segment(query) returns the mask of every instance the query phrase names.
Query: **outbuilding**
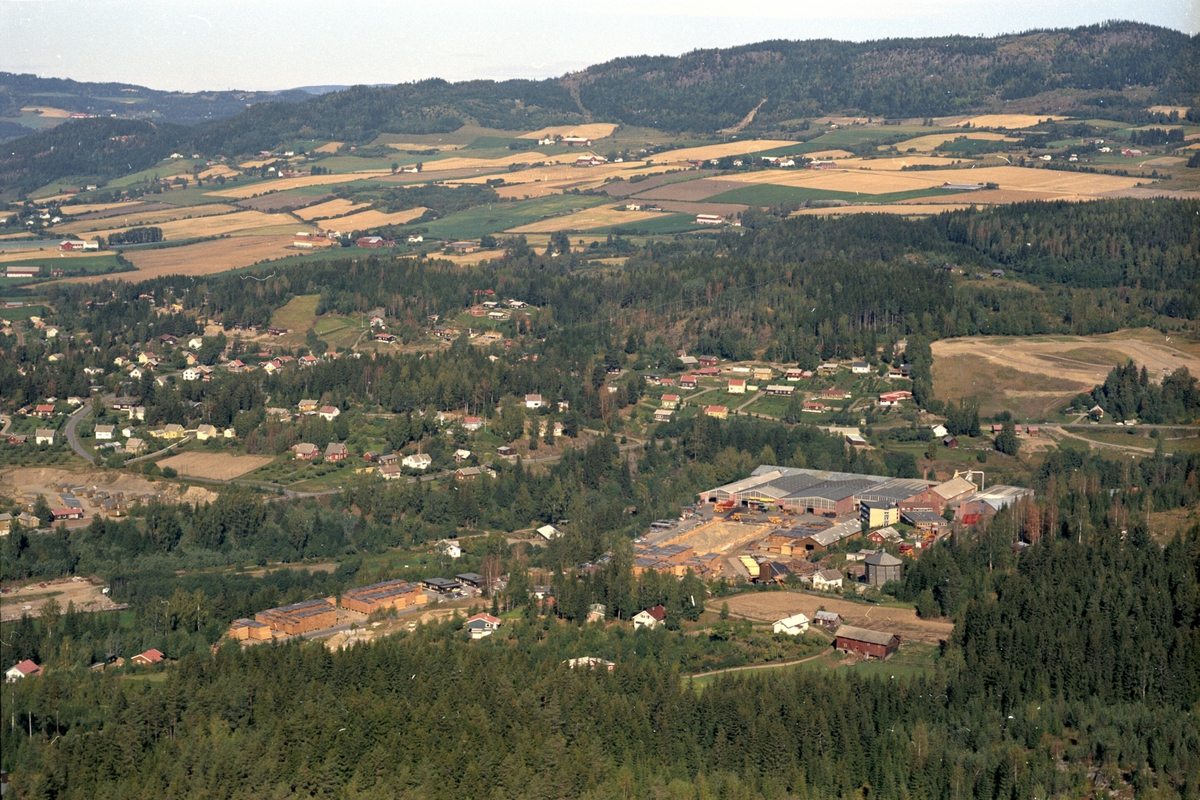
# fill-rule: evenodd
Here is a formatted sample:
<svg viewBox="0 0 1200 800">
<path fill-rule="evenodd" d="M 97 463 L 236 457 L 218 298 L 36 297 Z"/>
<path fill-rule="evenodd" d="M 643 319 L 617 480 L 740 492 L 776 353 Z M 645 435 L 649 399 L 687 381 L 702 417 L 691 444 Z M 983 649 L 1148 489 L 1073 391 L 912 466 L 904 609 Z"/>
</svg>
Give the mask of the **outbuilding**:
<svg viewBox="0 0 1200 800">
<path fill-rule="evenodd" d="M 881 551 L 869 556 L 865 559 L 866 571 L 866 583 L 875 586 L 881 586 L 890 581 L 900 581 L 902 577 L 903 564 L 902 560 L 884 551 Z"/>
<path fill-rule="evenodd" d="M 859 628 L 842 624 L 835 634 L 835 649 L 849 653 L 857 653 L 865 656 L 877 658 L 885 658 L 891 656 L 898 648 L 901 643 L 901 635 Z"/>
</svg>

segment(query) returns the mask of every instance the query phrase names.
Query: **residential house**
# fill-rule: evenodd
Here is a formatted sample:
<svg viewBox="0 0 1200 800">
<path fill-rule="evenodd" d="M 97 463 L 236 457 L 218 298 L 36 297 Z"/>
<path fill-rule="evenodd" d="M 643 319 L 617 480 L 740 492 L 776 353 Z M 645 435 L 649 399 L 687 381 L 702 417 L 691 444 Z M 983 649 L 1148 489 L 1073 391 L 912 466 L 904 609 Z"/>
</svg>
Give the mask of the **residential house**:
<svg viewBox="0 0 1200 800">
<path fill-rule="evenodd" d="M 14 665 L 5 671 L 5 681 L 11 683 L 28 677 L 37 676 L 42 674 L 42 668 L 37 664 L 31 660 L 25 659 Z"/>
<path fill-rule="evenodd" d="M 695 376 L 690 374 L 685 374 L 680 377 L 679 382 L 680 388 L 684 390 L 694 390 L 697 386 L 697 380 Z"/>
<path fill-rule="evenodd" d="M 124 448 L 126 453 L 133 455 L 140 453 L 146 449 L 146 444 L 141 438 L 131 437 L 126 442 Z"/>
<path fill-rule="evenodd" d="M 665 620 L 666 611 L 662 605 L 657 605 L 651 608 L 641 611 L 632 618 L 634 629 L 635 631 L 644 627 L 652 629 L 655 628 Z"/>
<path fill-rule="evenodd" d="M 130 659 L 130 663 L 135 666 L 149 666 L 160 663 L 164 660 L 164 654 L 160 651 L 156 649 L 151 649 L 141 653 L 137 654 Z"/>
<path fill-rule="evenodd" d="M 661 407 L 665 409 L 674 409 L 678 407 L 680 400 L 679 395 L 673 394 L 664 394 L 661 399 Z"/>
<path fill-rule="evenodd" d="M 562 531 L 552 525 L 547 524 L 538 528 L 536 531 L 539 536 L 548 541 L 562 536 L 563 535 Z"/>
<path fill-rule="evenodd" d="M 405 456 L 400 463 L 405 467 L 423 471 L 432 465 L 432 459 L 428 454 L 420 453 Z"/>
<path fill-rule="evenodd" d="M 467 619 L 465 626 L 471 638 L 477 640 L 490 635 L 500 628 L 502 623 L 500 619 L 489 614 L 485 613 L 479 613 Z"/>
<path fill-rule="evenodd" d="M 746 391 L 746 381 L 742 379 L 730 379 L 728 382 L 727 392 L 730 394 L 744 394 Z"/>
<path fill-rule="evenodd" d="M 35 433 L 35 444 L 53 445 L 55 440 L 56 431 L 49 429 L 38 428 Z"/>
<path fill-rule="evenodd" d="M 51 403 L 47 404 L 40 404 L 36 405 L 31 415 L 41 419 L 47 419 L 53 416 L 55 412 L 55 408 L 54 404 Z"/>
<path fill-rule="evenodd" d="M 317 412 L 318 416 L 327 421 L 331 422 L 341 414 L 340 409 L 330 405 L 320 406 Z"/>
<path fill-rule="evenodd" d="M 210 424 L 199 424 L 196 429 L 196 438 L 200 441 L 205 441 L 209 439 L 218 438 L 220 431 L 214 426 Z"/>
<path fill-rule="evenodd" d="M 809 618 L 802 613 L 797 614 L 774 622 L 773 632 L 777 634 L 783 634 L 794 636 L 806 633 L 810 624 Z"/>
<path fill-rule="evenodd" d="M 841 588 L 843 583 L 843 576 L 841 572 L 837 570 L 821 570 L 813 574 L 812 579 L 813 589 L 821 591 L 830 591 Z"/>
<path fill-rule="evenodd" d="M 298 443 L 291 448 L 295 454 L 296 460 L 312 460 L 316 458 L 320 451 L 315 444 L 309 443 Z"/>
<path fill-rule="evenodd" d="M 670 422 L 674 412 L 670 409 L 661 408 L 655 410 L 653 418 L 654 422 L 661 423 Z"/>
<path fill-rule="evenodd" d="M 170 423 L 161 428 L 157 429 L 151 431 L 151 435 L 156 438 L 167 439 L 171 440 L 184 438 L 186 431 L 181 424 Z"/>
<path fill-rule="evenodd" d="M 334 463 L 345 460 L 348 454 L 346 445 L 343 443 L 329 442 L 323 454 L 323 461 Z"/>
<path fill-rule="evenodd" d="M 543 403 L 543 397 L 539 394 L 527 394 L 525 397 L 525 407 L 529 409 L 538 409 L 542 407 Z"/>
<path fill-rule="evenodd" d="M 96 425 L 94 433 L 95 439 L 98 440 L 110 441 L 114 439 L 115 425 Z"/>
<path fill-rule="evenodd" d="M 319 407 L 319 403 L 317 400 L 309 399 L 301 399 L 298 404 L 298 409 L 300 413 L 315 413 Z"/>
<path fill-rule="evenodd" d="M 481 417 L 471 416 L 465 416 L 462 421 L 462 427 L 469 432 L 478 432 L 483 426 L 483 420 Z"/>
<path fill-rule="evenodd" d="M 726 419 L 728 416 L 728 407 L 717 405 L 711 405 L 706 407 L 705 412 L 707 416 L 719 419 Z"/>
</svg>

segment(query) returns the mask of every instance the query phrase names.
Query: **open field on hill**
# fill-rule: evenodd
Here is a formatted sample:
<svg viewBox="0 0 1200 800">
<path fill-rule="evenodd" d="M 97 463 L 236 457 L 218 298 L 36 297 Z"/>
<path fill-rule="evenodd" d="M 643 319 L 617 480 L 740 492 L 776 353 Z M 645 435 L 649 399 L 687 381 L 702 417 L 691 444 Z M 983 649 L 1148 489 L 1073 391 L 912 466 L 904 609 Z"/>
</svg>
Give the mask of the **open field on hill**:
<svg viewBox="0 0 1200 800">
<path fill-rule="evenodd" d="M 232 213 L 240 210 L 235 206 L 218 203 L 205 205 L 177 207 L 171 206 L 140 210 L 133 210 L 125 215 L 105 216 L 100 219 L 90 219 L 73 221 L 56 229 L 63 234 L 92 234 L 99 232 L 110 231 L 118 224 L 120 230 L 132 227 L 151 226 L 163 227 L 164 223 L 183 221 L 186 216 L 195 219 Z"/>
<path fill-rule="evenodd" d="M 958 159 L 932 155 L 922 155 L 904 154 L 904 155 L 879 158 L 846 158 L 837 160 L 838 166 L 845 169 L 868 169 L 874 171 L 900 171 L 917 166 L 950 167 Z"/>
<path fill-rule="evenodd" d="M 391 175 L 390 170 L 374 170 L 343 174 L 317 175 L 306 175 L 294 178 L 281 178 L 267 182 L 259 182 L 249 185 L 206 192 L 208 196 L 242 199 L 258 194 L 290 190 L 304 187 L 346 183 Z"/>
<path fill-rule="evenodd" d="M 161 228 L 165 240 L 173 240 L 212 236 L 264 229 L 280 226 L 296 227 L 298 223 L 288 214 L 274 214 L 252 210 L 241 210 L 231 213 L 195 217 L 191 219 L 179 219 L 163 222 L 154 222 L 155 226 Z M 125 229 L 121 228 L 111 228 L 95 232 L 95 235 L 107 236 Z"/>
<path fill-rule="evenodd" d="M 176 470 L 180 475 L 219 480 L 231 480 L 266 465 L 275 459 L 271 456 L 260 456 L 254 455 L 236 456 L 220 453 L 204 453 L 196 452 L 177 455 L 158 461 L 160 467 L 170 467 Z"/>
<path fill-rule="evenodd" d="M 71 224 L 84 220 L 92 220 L 114 218 L 138 215 L 151 212 L 179 208 L 175 205 L 156 202 L 126 202 L 111 205 L 109 208 L 83 213 L 71 218 Z"/>
<path fill-rule="evenodd" d="M 74 217 L 78 215 L 104 211 L 132 204 L 117 202 L 113 203 L 84 204 L 61 206 L 60 208 L 61 214 Z"/>
<path fill-rule="evenodd" d="M 72 112 L 65 110 L 52 107 L 42 106 L 30 106 L 21 108 L 21 111 L 27 113 L 34 113 L 44 117 L 58 119 L 64 119 L 69 118 Z"/>
<path fill-rule="evenodd" d="M 0 619 L 7 621 L 18 620 L 24 613 L 33 618 L 39 617 L 45 604 L 52 598 L 57 602 L 61 613 L 71 604 L 76 611 L 85 612 L 106 611 L 124 607 L 115 603 L 102 592 L 103 585 L 99 578 L 87 579 L 77 577 L 32 583 L 0 596 Z"/>
<path fill-rule="evenodd" d="M 709 178 L 698 180 L 682 180 L 651 187 L 634 194 L 637 199 L 662 200 L 676 200 L 692 202 L 698 202 L 725 192 L 743 188 L 745 184 L 741 182 L 719 178 Z"/>
<path fill-rule="evenodd" d="M 403 151 L 420 151 L 429 149 L 429 145 L 412 142 L 388 142 L 386 146 Z M 436 149 L 443 151 L 453 151 L 462 149 L 467 145 L 451 144 L 439 144 Z"/>
<path fill-rule="evenodd" d="M 667 151 L 650 157 L 657 163 L 676 163 L 694 160 L 702 160 L 759 153 L 789 147 L 799 148 L 800 143 L 786 140 L 743 140 Z"/>
<path fill-rule="evenodd" d="M 332 141 L 314 149 L 314 152 L 321 153 L 334 153 L 338 151 L 343 144 L 342 142 Z"/>
<path fill-rule="evenodd" d="M 31 248 L 25 248 L 17 250 L 8 250 L 0 251 L 0 263 L 6 264 L 11 263 L 18 264 L 25 261 L 36 262 L 49 258 L 76 259 L 84 259 L 95 257 L 95 252 L 88 253 L 82 252 L 59 252 L 57 243 L 50 246 L 35 249 Z"/>
<path fill-rule="evenodd" d="M 1094 336 L 964 338 L 939 340 L 932 347 L 934 357 L 933 372 L 935 392 L 944 401 L 976 396 L 981 402 L 981 413 L 990 414 L 1005 410 L 1020 411 L 1032 417 L 1045 416 L 1075 394 L 1101 383 L 1112 367 L 1129 359 L 1146 368 L 1153 381 L 1160 379 L 1165 371 L 1185 366 L 1194 374 L 1200 374 L 1200 353 L 1184 351 L 1167 343 L 1162 335 L 1152 331 L 1141 330 Z"/>
<path fill-rule="evenodd" d="M 239 207 L 268 212 L 287 211 L 293 211 L 322 201 L 332 197 L 332 193 L 326 192 L 314 195 L 305 193 L 301 189 L 297 191 L 274 193 L 236 201 Z"/>
<path fill-rule="evenodd" d="M 542 218 L 604 204 L 601 197 L 558 195 L 534 200 L 491 204 L 467 210 L 426 224 L 427 236 L 448 239 L 472 239 L 488 233 L 506 230 L 538 221 Z"/>
<path fill-rule="evenodd" d="M 290 248 L 295 237 L 289 235 L 249 235 L 196 243 L 185 247 L 127 251 L 124 255 L 138 270 L 116 275 L 70 279 L 69 282 L 96 282 L 107 277 L 120 280 L 139 281 L 166 275 L 208 275 L 252 265 L 266 259 L 276 258 L 294 253 Z"/>
<path fill-rule="evenodd" d="M 368 209 L 344 216 L 336 217 L 328 223 L 337 227 L 342 230 L 362 230 L 379 226 L 405 224 L 422 216 L 427 209 L 423 206 L 396 212 L 388 213 L 374 209 Z"/>
<path fill-rule="evenodd" d="M 850 625 L 900 634 L 907 641 L 920 641 L 933 644 L 950 637 L 954 627 L 951 622 L 921 619 L 910 609 L 867 605 L 819 595 L 788 592 L 766 592 L 741 595 L 727 599 L 731 614 L 766 621 L 773 621 L 802 612 L 811 619 L 822 609 L 840 614 L 845 622 Z"/>
<path fill-rule="evenodd" d="M 907 201 L 891 204 L 834 206 L 822 208 L 808 208 L 792 212 L 789 216 L 837 216 L 851 214 L 874 213 L 883 213 L 914 217 L 934 215 L 946 211 L 954 211 L 970 208 L 971 204 L 961 203 L 957 204 L 938 202 L 932 198 L 929 203 L 918 201 Z"/>
<path fill-rule="evenodd" d="M 831 160 L 853 158 L 854 154 L 849 151 L 838 149 L 830 149 L 827 150 L 807 152 L 806 156 L 815 160 Z"/>
<path fill-rule="evenodd" d="M 304 220 L 309 221 L 319 218 L 327 218 L 340 216 L 351 213 L 357 208 L 362 209 L 365 205 L 361 203 L 356 204 L 351 200 L 340 198 L 336 198 L 293 211 L 296 216 Z"/>
<path fill-rule="evenodd" d="M 618 126 L 612 123 L 586 123 L 574 126 L 550 126 L 526 133 L 521 134 L 516 138 L 525 139 L 540 139 L 550 136 L 575 136 L 599 139 L 611 136 Z"/>
<path fill-rule="evenodd" d="M 957 126 L 964 126 L 969 124 L 972 128 L 1003 128 L 1012 129 L 1033 126 L 1045 120 L 1062 120 L 1068 118 L 1060 115 L 1047 115 L 1043 116 L 1027 114 L 986 114 L 965 118 L 957 117 L 951 117 L 936 119 L 935 122 L 940 125 Z"/>
<path fill-rule="evenodd" d="M 304 341 L 306 331 L 316 323 L 316 311 L 319 300 L 319 295 L 298 295 L 292 298 L 288 303 L 274 311 L 271 320 L 271 327 L 284 328 L 290 332 L 281 338 L 294 340 Z"/>
<path fill-rule="evenodd" d="M 897 150 L 904 152 L 911 148 L 921 152 L 930 152 L 945 142 L 954 140 L 964 136 L 969 139 L 989 141 L 1017 142 L 1016 138 L 1004 136 L 1003 134 L 987 132 L 976 132 L 965 134 L 958 132 L 933 134 L 917 137 L 894 145 Z"/>
<path fill-rule="evenodd" d="M 509 233 L 542 233 L 566 230 L 588 230 L 613 225 L 634 223 L 641 220 L 660 216 L 659 212 L 629 211 L 622 211 L 612 206 L 602 206 L 535 222 L 509 229 Z"/>
</svg>

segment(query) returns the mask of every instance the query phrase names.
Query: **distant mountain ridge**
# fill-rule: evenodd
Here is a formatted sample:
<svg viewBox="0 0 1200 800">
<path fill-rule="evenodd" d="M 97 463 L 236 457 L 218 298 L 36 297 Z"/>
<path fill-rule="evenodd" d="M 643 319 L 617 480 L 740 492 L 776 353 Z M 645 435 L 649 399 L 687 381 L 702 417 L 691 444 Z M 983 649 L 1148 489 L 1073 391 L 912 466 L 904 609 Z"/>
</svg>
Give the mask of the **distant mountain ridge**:
<svg viewBox="0 0 1200 800">
<path fill-rule="evenodd" d="M 826 40 L 765 42 L 727 49 L 699 50 L 678 57 L 648 56 L 617 59 L 554 79 L 450 82 L 437 79 L 380 87 L 309 86 L 280 93 L 154 93 L 150 107 L 191 103 L 189 114 L 213 114 L 240 102 L 239 113 L 182 127 L 162 121 L 115 126 L 104 124 L 131 120 L 82 120 L 9 142 L 0 161 L 0 190 L 15 186 L 25 191 L 59 177 L 87 174 L 110 178 L 109 170 L 145 168 L 163 150 L 230 156 L 270 149 L 286 141 L 326 139 L 363 144 L 383 133 L 413 134 L 447 133 L 469 123 L 514 132 L 592 121 L 653 127 L 670 132 L 712 133 L 736 125 L 758 106 L 747 132 L 788 131 L 805 119 L 830 114 L 900 118 L 918 118 L 1000 111 L 1141 120 L 1150 105 L 1196 105 L 1200 100 L 1200 37 L 1140 23 L 1116 22 L 1067 30 L 1036 31 L 992 37 L 909 38 L 857 43 Z M 54 96 L 54 106 L 71 110 L 96 100 L 153 91 L 121 84 L 92 84 L 0 74 L 0 103 L 19 108 L 32 97 L 56 87 L 75 99 Z M 105 165 L 99 172 L 79 171 L 89 165 Z M 109 142 L 117 136 L 126 137 L 118 147 Z"/>
</svg>

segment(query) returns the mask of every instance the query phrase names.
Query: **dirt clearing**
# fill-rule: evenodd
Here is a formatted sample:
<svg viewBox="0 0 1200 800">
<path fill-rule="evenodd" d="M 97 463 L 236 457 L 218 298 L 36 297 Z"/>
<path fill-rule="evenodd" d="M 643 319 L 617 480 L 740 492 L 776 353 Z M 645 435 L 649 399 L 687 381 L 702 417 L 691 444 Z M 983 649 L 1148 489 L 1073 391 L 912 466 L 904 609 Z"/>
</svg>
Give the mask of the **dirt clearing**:
<svg viewBox="0 0 1200 800">
<path fill-rule="evenodd" d="M 771 592 L 740 595 L 727 600 L 731 613 L 752 619 L 771 622 L 802 612 L 812 620 L 818 610 L 832 611 L 841 615 L 846 624 L 864 628 L 900 634 L 905 641 L 919 641 L 936 645 L 942 640 L 948 640 L 953 630 L 953 624 L 945 621 L 919 619 L 912 609 L 871 606 L 830 597 L 790 592 Z"/>
<path fill-rule="evenodd" d="M 699 556 L 713 553 L 731 553 L 749 543 L 763 538 L 775 526 L 767 525 L 754 525 L 735 522 L 714 521 L 689 531 L 679 536 L 666 540 L 662 544 L 691 546 Z"/>
<path fill-rule="evenodd" d="M 1165 373 L 1184 366 L 1194 374 L 1200 374 L 1200 354 L 1179 349 L 1156 332 L 1143 329 L 1089 337 L 1071 337 L 985 338 L 975 337 L 938 341 L 932 345 L 934 385 L 939 397 L 947 400 L 977 396 L 981 401 L 981 412 L 986 414 L 1008 409 L 1021 410 L 1033 416 L 1045 415 L 1075 394 L 1103 382 L 1111 368 L 1130 359 L 1147 370 L 1152 381 L 1159 381 Z"/>
<path fill-rule="evenodd" d="M 48 500 L 52 500 L 57 492 L 53 485 L 81 485 L 113 493 L 122 492 L 128 495 L 157 494 L 170 496 L 182 502 L 193 503 L 211 502 L 217 496 L 206 489 L 195 487 L 186 487 L 166 481 L 152 482 L 142 477 L 121 471 L 100 469 L 83 471 L 74 471 L 52 468 L 33 468 L 27 467 L 0 471 L 0 493 L 15 495 L 29 493 L 46 495 Z"/>
<path fill-rule="evenodd" d="M 77 577 L 29 584 L 9 593 L 0 595 L 0 620 L 9 621 L 19 619 L 24 613 L 36 618 L 40 616 L 44 604 L 52 598 L 57 602 L 61 612 L 65 612 L 69 604 L 73 604 L 76 611 L 101 611 L 116 610 L 127 606 L 114 604 L 101 590 L 103 586 L 99 578 L 86 579 Z"/>
<path fill-rule="evenodd" d="M 180 475 L 219 480 L 231 480 L 261 467 L 274 460 L 273 456 L 233 456 L 217 453 L 185 453 L 158 461 L 159 467 L 173 467 Z"/>
</svg>

